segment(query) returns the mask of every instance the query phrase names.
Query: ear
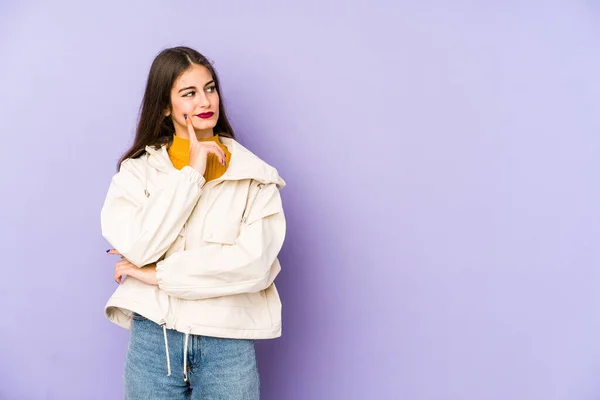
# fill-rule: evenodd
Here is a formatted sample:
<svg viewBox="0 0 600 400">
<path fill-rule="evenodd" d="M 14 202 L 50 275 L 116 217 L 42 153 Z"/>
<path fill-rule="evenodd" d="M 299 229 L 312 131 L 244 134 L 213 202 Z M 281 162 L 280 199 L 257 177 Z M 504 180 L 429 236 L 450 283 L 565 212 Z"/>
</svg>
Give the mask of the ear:
<svg viewBox="0 0 600 400">
<path fill-rule="evenodd" d="M 169 117 L 171 115 L 171 111 L 168 107 L 167 109 L 165 109 L 164 113 L 165 117 Z"/>
</svg>

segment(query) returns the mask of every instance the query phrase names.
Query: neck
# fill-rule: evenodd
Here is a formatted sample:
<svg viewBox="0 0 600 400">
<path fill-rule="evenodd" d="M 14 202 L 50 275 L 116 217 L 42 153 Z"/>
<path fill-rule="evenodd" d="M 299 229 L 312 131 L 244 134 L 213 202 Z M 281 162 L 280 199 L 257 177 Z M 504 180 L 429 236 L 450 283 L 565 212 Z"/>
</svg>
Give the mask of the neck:
<svg viewBox="0 0 600 400">
<path fill-rule="evenodd" d="M 195 128 L 196 138 L 199 140 L 208 139 L 214 136 L 214 132 L 212 128 L 211 129 L 197 130 Z M 188 131 L 186 126 L 182 127 L 176 126 L 175 135 L 181 138 L 189 140 L 190 139 Z"/>
</svg>

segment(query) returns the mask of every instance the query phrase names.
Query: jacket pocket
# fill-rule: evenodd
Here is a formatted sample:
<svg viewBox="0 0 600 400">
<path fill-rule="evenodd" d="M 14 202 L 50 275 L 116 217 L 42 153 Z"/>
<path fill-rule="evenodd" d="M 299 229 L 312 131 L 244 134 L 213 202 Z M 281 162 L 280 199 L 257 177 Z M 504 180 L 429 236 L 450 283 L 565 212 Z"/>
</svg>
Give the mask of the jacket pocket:
<svg viewBox="0 0 600 400">
<path fill-rule="evenodd" d="M 244 226 L 249 225 L 259 220 L 278 213 L 282 211 L 282 206 L 281 199 L 278 188 L 275 184 L 263 185 L 265 184 L 259 184 L 253 198 L 251 205 L 246 211 L 242 222 Z"/>
<path fill-rule="evenodd" d="M 202 232 L 202 238 L 205 242 L 231 245 L 235 245 L 240 232 L 240 228 L 243 214 L 247 205 L 250 180 L 246 180 L 233 183 L 222 184 L 219 191 L 206 215 Z"/>
<path fill-rule="evenodd" d="M 229 245 L 235 245 L 238 237 L 240 228 L 239 226 L 239 222 L 233 221 L 225 221 L 219 226 L 205 226 L 205 229 L 203 231 L 203 241 L 211 243 L 217 243 Z"/>
</svg>

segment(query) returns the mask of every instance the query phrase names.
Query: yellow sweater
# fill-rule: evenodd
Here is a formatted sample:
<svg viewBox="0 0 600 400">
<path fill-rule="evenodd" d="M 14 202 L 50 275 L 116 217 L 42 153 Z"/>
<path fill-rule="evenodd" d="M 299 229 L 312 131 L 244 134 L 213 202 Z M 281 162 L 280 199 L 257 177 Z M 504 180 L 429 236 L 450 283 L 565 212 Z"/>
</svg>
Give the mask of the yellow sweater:
<svg viewBox="0 0 600 400">
<path fill-rule="evenodd" d="M 223 166 L 219 161 L 218 157 L 213 154 L 208 154 L 206 169 L 204 176 L 207 182 L 220 177 L 225 173 L 231 159 L 231 155 L 226 146 L 221 143 L 218 135 L 214 135 L 213 137 L 199 141 L 211 141 L 216 142 L 226 155 L 226 166 Z M 189 140 L 174 135 L 173 142 L 168 151 L 169 156 L 174 167 L 180 169 L 189 164 Z"/>
</svg>

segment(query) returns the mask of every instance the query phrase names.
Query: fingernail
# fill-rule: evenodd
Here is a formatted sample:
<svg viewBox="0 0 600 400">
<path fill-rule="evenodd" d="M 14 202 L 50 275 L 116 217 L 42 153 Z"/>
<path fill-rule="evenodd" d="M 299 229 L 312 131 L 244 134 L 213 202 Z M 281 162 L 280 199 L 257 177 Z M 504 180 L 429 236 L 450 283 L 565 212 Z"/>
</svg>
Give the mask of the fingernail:
<svg viewBox="0 0 600 400">
<path fill-rule="evenodd" d="M 105 251 L 107 252 L 107 253 L 111 250 L 109 249 Z"/>
<path fill-rule="evenodd" d="M 224 161 L 223 160 L 223 165 L 226 166 L 226 162 Z"/>
<path fill-rule="evenodd" d="M 184 114 L 184 119 L 187 120 L 187 114 Z"/>
</svg>

